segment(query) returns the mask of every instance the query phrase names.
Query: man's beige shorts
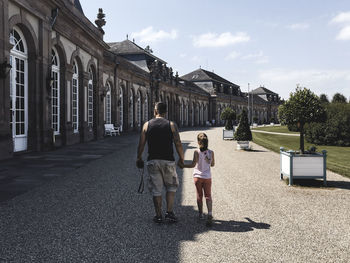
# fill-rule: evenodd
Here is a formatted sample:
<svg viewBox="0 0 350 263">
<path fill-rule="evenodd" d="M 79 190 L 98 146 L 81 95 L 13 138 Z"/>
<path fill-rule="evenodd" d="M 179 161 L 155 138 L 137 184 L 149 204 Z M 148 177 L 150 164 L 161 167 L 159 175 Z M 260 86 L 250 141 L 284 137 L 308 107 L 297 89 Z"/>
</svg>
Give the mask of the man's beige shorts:
<svg viewBox="0 0 350 263">
<path fill-rule="evenodd" d="M 167 192 L 176 192 L 179 184 L 178 177 L 176 171 L 176 165 L 174 161 L 160 160 L 151 160 L 147 162 L 148 178 L 148 187 L 153 196 L 161 196 L 164 185 Z"/>
</svg>

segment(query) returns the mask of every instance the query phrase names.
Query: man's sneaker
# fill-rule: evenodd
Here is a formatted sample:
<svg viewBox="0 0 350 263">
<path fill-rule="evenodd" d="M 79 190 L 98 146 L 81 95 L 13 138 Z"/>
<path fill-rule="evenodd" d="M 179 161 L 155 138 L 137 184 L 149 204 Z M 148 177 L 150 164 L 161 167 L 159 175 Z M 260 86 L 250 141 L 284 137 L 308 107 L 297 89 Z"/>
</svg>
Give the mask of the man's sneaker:
<svg viewBox="0 0 350 263">
<path fill-rule="evenodd" d="M 162 216 L 155 216 L 153 219 L 154 222 L 157 223 L 162 223 L 163 221 L 163 220 Z"/>
<path fill-rule="evenodd" d="M 169 222 L 173 223 L 177 222 L 177 218 L 173 212 L 166 212 L 165 216 L 165 220 Z"/>
<path fill-rule="evenodd" d="M 212 215 L 208 215 L 206 225 L 207 226 L 209 227 L 212 226 L 213 220 L 213 216 Z"/>
<path fill-rule="evenodd" d="M 203 213 L 199 213 L 199 218 L 198 216 L 199 220 L 204 220 L 205 218 L 204 214 Z"/>
</svg>

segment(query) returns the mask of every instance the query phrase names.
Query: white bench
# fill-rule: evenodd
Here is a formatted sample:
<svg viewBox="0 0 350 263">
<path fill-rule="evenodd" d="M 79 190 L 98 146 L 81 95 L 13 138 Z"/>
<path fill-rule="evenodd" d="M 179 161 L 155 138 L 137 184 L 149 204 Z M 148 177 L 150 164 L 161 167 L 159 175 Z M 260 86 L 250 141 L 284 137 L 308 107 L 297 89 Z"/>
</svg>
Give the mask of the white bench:
<svg viewBox="0 0 350 263">
<path fill-rule="evenodd" d="M 114 125 L 112 124 L 106 124 L 104 125 L 105 129 L 105 133 L 106 137 L 107 135 L 110 136 L 114 136 L 112 135 L 116 136 L 117 134 L 120 135 L 120 128 L 118 127 L 114 127 Z"/>
</svg>

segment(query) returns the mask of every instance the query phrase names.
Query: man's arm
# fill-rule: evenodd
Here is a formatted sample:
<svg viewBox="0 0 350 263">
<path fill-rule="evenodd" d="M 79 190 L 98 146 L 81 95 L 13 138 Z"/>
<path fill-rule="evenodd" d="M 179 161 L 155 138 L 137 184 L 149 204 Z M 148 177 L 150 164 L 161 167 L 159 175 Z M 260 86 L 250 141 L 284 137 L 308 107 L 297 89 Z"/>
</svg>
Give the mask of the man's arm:
<svg viewBox="0 0 350 263">
<path fill-rule="evenodd" d="M 215 166 L 215 162 L 214 153 L 213 150 L 211 153 L 212 155 L 211 159 L 212 157 L 211 166 L 211 167 Z"/>
<path fill-rule="evenodd" d="M 183 164 L 184 160 L 184 156 L 183 149 L 179 134 L 177 125 L 173 122 L 170 122 L 170 124 L 173 135 L 174 142 L 176 150 L 179 156 L 179 163 Z"/>
<path fill-rule="evenodd" d="M 198 157 L 198 153 L 199 152 L 195 151 L 194 152 L 192 163 L 188 164 L 184 164 L 184 168 L 194 168 L 198 161 L 199 155 Z"/>
<path fill-rule="evenodd" d="M 146 122 L 143 126 L 140 137 L 137 151 L 137 160 L 142 160 L 142 156 L 146 142 L 146 134 L 148 126 L 148 122 Z"/>
</svg>

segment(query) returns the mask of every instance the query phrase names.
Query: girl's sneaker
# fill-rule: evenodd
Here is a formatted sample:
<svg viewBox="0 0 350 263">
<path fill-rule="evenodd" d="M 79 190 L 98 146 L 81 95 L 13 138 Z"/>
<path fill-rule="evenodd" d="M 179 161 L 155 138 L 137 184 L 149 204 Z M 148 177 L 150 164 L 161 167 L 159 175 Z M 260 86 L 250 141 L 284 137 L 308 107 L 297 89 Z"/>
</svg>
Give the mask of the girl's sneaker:
<svg viewBox="0 0 350 263">
<path fill-rule="evenodd" d="M 198 216 L 199 220 L 204 220 L 205 218 L 204 214 L 203 213 L 199 213 L 199 218 Z"/>
<path fill-rule="evenodd" d="M 209 227 L 212 226 L 213 220 L 213 216 L 212 215 L 208 215 L 206 225 L 207 226 Z"/>
</svg>

